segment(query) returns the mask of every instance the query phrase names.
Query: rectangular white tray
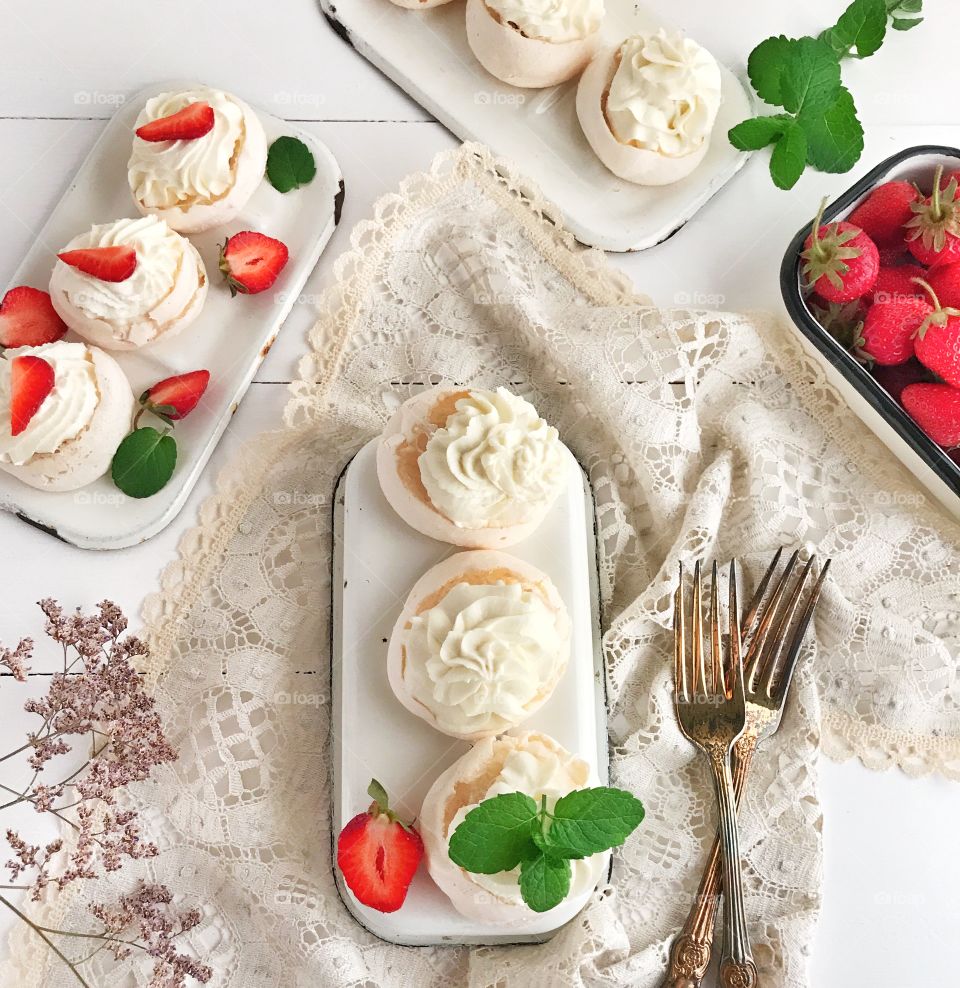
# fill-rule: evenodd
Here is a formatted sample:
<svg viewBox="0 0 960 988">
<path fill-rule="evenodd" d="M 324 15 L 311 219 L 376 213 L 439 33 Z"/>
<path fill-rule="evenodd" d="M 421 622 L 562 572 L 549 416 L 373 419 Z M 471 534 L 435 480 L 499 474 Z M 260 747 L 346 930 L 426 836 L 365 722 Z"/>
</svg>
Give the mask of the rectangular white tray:
<svg viewBox="0 0 960 988">
<path fill-rule="evenodd" d="M 730 127 L 752 115 L 750 100 L 742 84 L 728 68 L 721 66 L 723 99 L 709 151 L 702 163 L 690 177 L 669 186 L 643 187 L 619 179 L 600 162 L 582 134 L 575 108 L 576 79 L 546 90 L 519 89 L 501 82 L 486 72 L 473 55 L 466 41 L 464 3 L 458 0 L 427 10 L 405 10 L 386 0 L 321 0 L 322 10 L 338 34 L 462 140 L 483 142 L 536 182 L 543 195 L 562 210 L 566 226 L 580 242 L 614 252 L 641 250 L 662 242 L 682 227 L 744 164 L 748 156 L 732 147 L 726 136 Z M 602 32 L 602 44 L 614 45 L 630 35 L 670 26 L 640 4 L 608 1 Z M 710 48 L 710 37 L 699 37 L 695 40 Z"/>
<path fill-rule="evenodd" d="M 393 805 L 407 820 L 417 816 L 424 795 L 437 776 L 469 748 L 469 743 L 443 735 L 401 706 L 389 687 L 386 670 L 387 641 L 410 588 L 428 568 L 459 550 L 419 534 L 405 524 L 385 500 L 376 478 L 375 440 L 361 450 L 342 476 L 335 495 L 332 648 L 331 652 L 333 781 L 332 838 L 371 802 L 365 790 L 374 776 L 386 787 Z M 522 726 L 544 731 L 587 761 L 605 784 L 608 774 L 604 670 L 600 647 L 598 587 L 593 501 L 588 483 L 573 455 L 569 454 L 569 484 L 535 535 L 508 551 L 542 569 L 553 580 L 569 610 L 572 628 L 571 662 L 550 700 Z M 422 866 L 401 909 L 387 915 L 359 904 L 343 883 L 338 869 L 334 868 L 340 894 L 348 909 L 365 928 L 385 940 L 407 945 L 544 941 L 583 908 L 589 895 L 566 901 L 561 921 L 549 920 L 518 935 L 512 929 L 473 923 L 456 912 Z"/>
<path fill-rule="evenodd" d="M 142 351 L 112 352 L 128 377 L 137 396 L 156 381 L 171 375 L 203 367 L 211 371 L 211 381 L 203 401 L 188 418 L 177 424 L 178 462 L 171 482 L 155 496 L 137 501 L 123 495 L 107 476 L 75 492 L 53 493 L 36 490 L 0 471 L 0 507 L 80 548 L 116 549 L 140 543 L 161 531 L 179 513 L 338 223 L 343 195 L 343 183 L 338 165 L 329 150 L 313 136 L 256 107 L 269 143 L 284 134 L 298 137 L 313 150 L 318 172 L 312 183 L 282 196 L 264 179 L 240 215 L 230 224 L 188 237 L 201 253 L 211 286 L 201 315 L 182 335 Z M 9 283 L 47 289 L 56 254 L 72 237 L 95 224 L 138 214 L 130 194 L 126 172 L 135 118 L 149 95 L 171 89 L 196 87 L 197 82 L 171 81 L 143 91 L 116 111 Z M 291 256 L 274 289 L 259 295 L 232 298 L 218 271 L 218 248 L 230 234 L 249 228 L 283 239 Z"/>
</svg>

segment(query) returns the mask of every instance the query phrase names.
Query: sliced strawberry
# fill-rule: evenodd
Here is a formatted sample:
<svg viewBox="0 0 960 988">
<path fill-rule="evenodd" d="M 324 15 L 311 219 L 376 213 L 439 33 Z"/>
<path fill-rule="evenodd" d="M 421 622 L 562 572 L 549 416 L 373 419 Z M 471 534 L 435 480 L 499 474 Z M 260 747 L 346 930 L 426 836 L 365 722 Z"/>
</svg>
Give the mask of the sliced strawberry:
<svg viewBox="0 0 960 988">
<path fill-rule="evenodd" d="M 206 389 L 210 378 L 210 372 L 206 370 L 198 370 L 166 378 L 155 384 L 141 395 L 140 400 L 141 404 L 154 413 L 165 419 L 176 420 L 182 419 L 195 408 Z"/>
<path fill-rule="evenodd" d="M 383 912 L 393 912 L 401 907 L 423 855 L 423 845 L 419 834 L 411 827 L 400 822 L 388 806 L 386 793 L 375 779 L 367 790 L 374 800 L 368 810 L 352 818 L 338 836 L 337 863 L 349 888 L 360 903 Z"/>
<path fill-rule="evenodd" d="M 57 255 L 60 260 L 88 275 L 106 282 L 116 283 L 125 281 L 133 275 L 137 266 L 137 256 L 135 248 L 130 244 L 95 248 L 82 248 L 62 252 Z"/>
<path fill-rule="evenodd" d="M 54 369 L 45 359 L 34 355 L 22 355 L 14 358 L 11 365 L 11 388 L 10 423 L 12 436 L 18 436 L 25 430 L 45 399 L 53 389 L 55 380 Z"/>
<path fill-rule="evenodd" d="M 9 290 L 0 303 L 0 347 L 11 348 L 26 346 L 38 346 L 58 341 L 64 336 L 68 328 L 53 307 L 50 296 L 47 292 L 26 286 L 19 286 Z"/>
<path fill-rule="evenodd" d="M 245 231 L 236 234 L 228 239 L 221 249 L 219 266 L 234 296 L 238 293 L 255 294 L 270 289 L 288 261 L 288 248 L 280 241 L 257 232 Z"/>
<path fill-rule="evenodd" d="M 180 140 L 193 140 L 204 136 L 213 129 L 215 120 L 214 111 L 208 103 L 201 101 L 191 103 L 175 113 L 152 121 L 136 129 L 136 136 L 147 142 L 158 142 Z"/>
</svg>

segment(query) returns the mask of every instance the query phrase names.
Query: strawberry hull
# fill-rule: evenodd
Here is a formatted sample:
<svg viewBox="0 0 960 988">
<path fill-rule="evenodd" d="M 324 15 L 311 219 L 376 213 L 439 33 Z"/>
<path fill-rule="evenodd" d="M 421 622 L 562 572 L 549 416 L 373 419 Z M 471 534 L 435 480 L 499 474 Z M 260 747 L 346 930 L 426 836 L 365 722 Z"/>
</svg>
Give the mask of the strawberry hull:
<svg viewBox="0 0 960 988">
<path fill-rule="evenodd" d="M 912 358 L 906 363 L 886 368 L 864 365 L 862 351 L 833 336 L 818 322 L 802 272 L 802 252 L 811 228 L 807 226 L 795 235 L 786 251 L 780 273 L 781 292 L 786 310 L 806 352 L 819 362 L 832 385 L 840 392 L 851 408 L 905 466 L 953 514 L 960 518 L 960 459 L 955 450 L 939 445 L 901 403 L 903 389 L 919 380 L 936 383 L 936 377 Z M 913 147 L 882 161 L 860 181 L 825 207 L 822 223 L 845 222 L 865 203 L 875 189 L 889 182 L 915 182 L 929 197 L 937 167 L 943 167 L 943 185 L 960 166 L 960 149 L 933 145 Z M 902 250 L 896 243 L 881 249 L 885 265 L 907 253 L 906 239 Z M 931 267 L 926 273 L 926 280 L 953 281 L 954 271 L 947 276 Z M 917 412 L 916 398 L 911 404 L 914 412 L 930 428 L 930 418 Z M 893 283 L 887 282 L 879 287 L 896 297 L 900 292 L 888 292 Z M 954 438 L 941 430 L 935 438 Z M 949 303 L 956 299 L 948 289 Z M 909 262 L 916 263 L 914 256 L 908 254 Z M 921 390 L 913 395 L 928 393 Z"/>
</svg>

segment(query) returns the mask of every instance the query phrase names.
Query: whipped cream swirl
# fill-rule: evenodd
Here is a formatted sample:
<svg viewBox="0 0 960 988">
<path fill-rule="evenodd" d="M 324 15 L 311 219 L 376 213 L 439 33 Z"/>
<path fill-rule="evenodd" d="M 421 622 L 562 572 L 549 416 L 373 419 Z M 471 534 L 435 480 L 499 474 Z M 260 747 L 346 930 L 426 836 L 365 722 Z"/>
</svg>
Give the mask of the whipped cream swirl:
<svg viewBox="0 0 960 988">
<path fill-rule="evenodd" d="M 516 28 L 526 37 L 557 43 L 579 40 L 587 37 L 599 29 L 604 16 L 604 0 L 486 0 L 488 8 L 496 13 L 502 22 Z"/>
<path fill-rule="evenodd" d="M 546 510 L 560 492 L 566 477 L 564 450 L 556 429 L 547 425 L 530 403 L 501 387 L 495 391 L 475 390 L 456 402 L 456 411 L 433 433 L 418 461 L 421 479 L 433 506 L 460 528 L 505 527 L 530 521 Z"/>
<path fill-rule="evenodd" d="M 131 336 L 130 328 L 145 320 L 173 290 L 182 266 L 194 261 L 186 256 L 188 242 L 153 214 L 136 219 L 123 219 L 111 223 L 98 225 L 71 240 L 64 250 L 122 245 L 133 245 L 137 254 L 137 265 L 132 277 L 120 282 L 107 282 L 58 261 L 54 273 L 54 284 L 63 291 L 74 306 L 91 318 L 104 320 L 114 326 L 119 337 Z M 193 291 L 198 286 L 193 278 Z"/>
<path fill-rule="evenodd" d="M 64 443 L 76 437 L 88 427 L 100 400 L 95 368 L 89 348 L 82 343 L 60 341 L 37 347 L 23 347 L 7 350 L 0 354 L 0 462 L 21 466 L 38 455 L 55 453 Z M 55 377 L 54 386 L 24 430 L 17 437 L 11 436 L 11 378 L 12 362 L 16 357 L 26 355 L 40 356 L 53 367 Z"/>
<path fill-rule="evenodd" d="M 149 122 L 174 114 L 193 102 L 207 102 L 214 111 L 214 128 L 202 137 L 190 140 L 150 142 L 134 137 L 132 154 L 128 166 L 128 179 L 135 198 L 146 208 L 166 208 L 212 202 L 225 196 L 233 187 L 236 177 L 236 165 L 245 135 L 244 110 L 228 93 L 212 89 L 199 89 L 182 92 L 163 93 L 149 99 L 135 122 L 136 129 Z"/>
<path fill-rule="evenodd" d="M 606 102 L 606 117 L 617 141 L 672 157 L 679 157 L 695 151 L 709 138 L 721 101 L 721 76 L 719 66 L 711 54 L 695 42 L 679 33 L 669 35 L 662 29 L 655 35 L 630 37 L 621 45 L 619 64 L 611 81 Z"/>
<path fill-rule="evenodd" d="M 588 768 L 582 760 L 566 752 L 556 752 L 535 737 L 529 739 L 524 747 L 512 750 L 508 755 L 499 773 L 485 793 L 477 802 L 460 808 L 452 819 L 447 832 L 447 841 L 468 812 L 485 799 L 513 792 L 522 792 L 532 797 L 539 807 L 541 796 L 546 796 L 547 811 L 552 811 L 558 799 L 575 789 L 585 788 L 590 785 Z M 488 892 L 512 904 L 523 904 L 519 886 L 519 866 L 513 870 L 490 875 L 471 873 L 464 873 L 468 879 Z M 574 898 L 591 890 L 597 883 L 606 856 L 600 854 L 570 862 L 572 873 L 569 897 Z"/>
<path fill-rule="evenodd" d="M 566 622 L 550 608 L 540 594 L 517 583 L 498 582 L 485 585 L 458 583 L 434 606 L 413 619 L 405 640 L 406 678 L 412 696 L 430 710 L 440 728 L 460 734 L 500 732 L 521 722 L 529 713 L 528 707 L 550 688 L 567 661 L 568 645 Z"/>
</svg>

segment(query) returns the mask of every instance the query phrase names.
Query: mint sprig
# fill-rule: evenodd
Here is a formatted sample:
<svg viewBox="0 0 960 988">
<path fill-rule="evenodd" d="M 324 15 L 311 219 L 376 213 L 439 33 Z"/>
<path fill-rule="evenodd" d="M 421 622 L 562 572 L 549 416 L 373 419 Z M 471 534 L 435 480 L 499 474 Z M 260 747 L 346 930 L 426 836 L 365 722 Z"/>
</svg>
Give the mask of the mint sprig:
<svg viewBox="0 0 960 988">
<path fill-rule="evenodd" d="M 485 800 L 469 811 L 449 840 L 450 859 L 466 871 L 481 874 L 494 874 L 519 868 L 518 881 L 522 899 L 533 911 L 544 912 L 559 904 L 569 894 L 571 879 L 570 860 L 585 858 L 621 845 L 639 825 L 645 815 L 641 802 L 630 793 L 609 786 L 572 791 L 557 800 L 552 810 L 548 810 L 546 797 L 542 797 L 539 808 L 531 797 L 521 792 L 502 794 Z"/>
<path fill-rule="evenodd" d="M 851 93 L 842 84 L 840 62 L 846 58 L 868 58 L 884 43 L 888 27 L 904 32 L 921 23 L 922 0 L 852 0 L 835 25 L 815 37 L 788 38 L 781 35 L 764 40 L 749 54 L 748 73 L 753 89 L 764 102 L 786 111 L 772 116 L 755 116 L 733 127 L 727 135 L 733 146 L 741 150 L 756 150 L 773 145 L 769 168 L 775 185 L 783 189 L 793 188 L 807 165 L 825 172 L 839 173 L 849 171 L 859 159 L 864 145 L 863 131 Z"/>
</svg>

